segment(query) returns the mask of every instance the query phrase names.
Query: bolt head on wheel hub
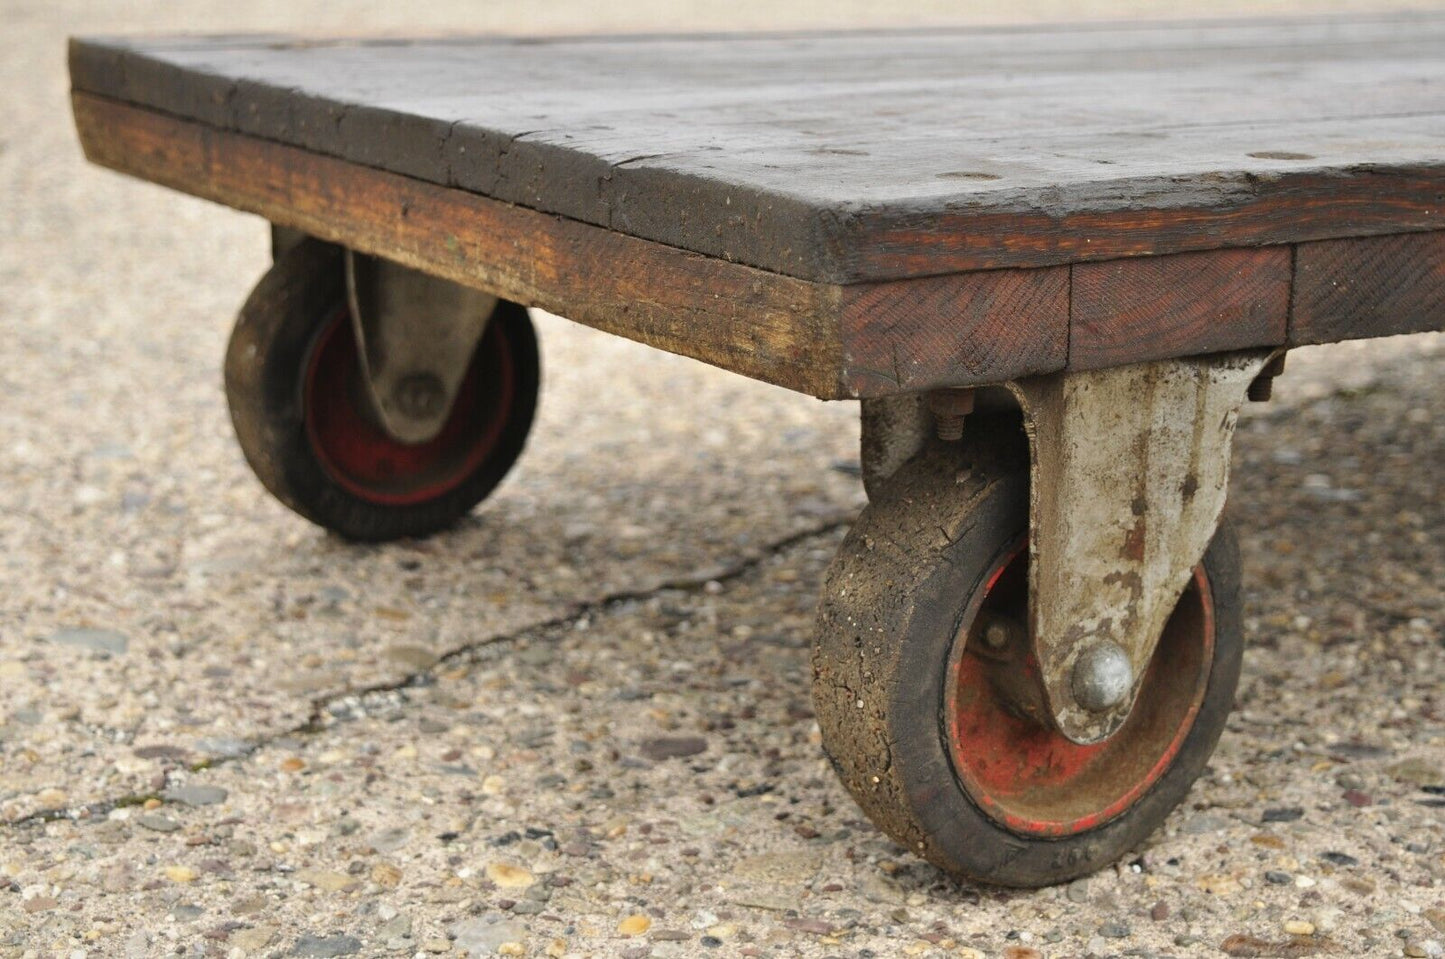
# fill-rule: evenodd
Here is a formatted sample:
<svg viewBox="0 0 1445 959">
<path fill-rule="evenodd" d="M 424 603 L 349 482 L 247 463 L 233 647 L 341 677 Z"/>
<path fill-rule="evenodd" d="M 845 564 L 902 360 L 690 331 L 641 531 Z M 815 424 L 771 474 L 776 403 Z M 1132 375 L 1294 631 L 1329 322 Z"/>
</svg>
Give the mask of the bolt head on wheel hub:
<svg viewBox="0 0 1445 959">
<path fill-rule="evenodd" d="M 1123 703 L 1133 685 L 1133 671 L 1127 653 L 1115 643 L 1104 641 L 1084 651 L 1076 661 L 1072 673 L 1072 691 L 1078 704 L 1093 712 L 1102 712 Z"/>
<path fill-rule="evenodd" d="M 407 443 L 392 437 L 378 421 L 367 400 L 362 367 L 349 315 L 343 306 L 321 330 L 312 349 L 302 390 L 306 430 L 317 456 L 335 482 L 356 497 L 378 505 L 401 506 L 431 502 L 463 484 L 493 452 L 512 413 L 516 390 L 515 364 L 498 325 L 490 326 L 478 348 L 477 358 L 459 388 L 447 420 L 435 438 L 419 443 Z M 401 380 L 402 401 L 421 408 L 443 400 L 439 382 L 424 372 Z"/>
</svg>

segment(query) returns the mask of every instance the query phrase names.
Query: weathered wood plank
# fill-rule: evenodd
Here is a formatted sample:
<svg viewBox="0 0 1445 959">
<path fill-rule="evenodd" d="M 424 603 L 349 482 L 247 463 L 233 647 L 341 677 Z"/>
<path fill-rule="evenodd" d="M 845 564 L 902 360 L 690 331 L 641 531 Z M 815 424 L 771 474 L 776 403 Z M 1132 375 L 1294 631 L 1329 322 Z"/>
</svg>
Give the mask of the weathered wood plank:
<svg viewBox="0 0 1445 959">
<path fill-rule="evenodd" d="M 475 195 L 82 94 L 73 95 L 76 120 L 87 155 L 96 163 L 261 215 L 278 223 L 576 319 L 580 322 L 822 398 L 868 396 L 989 382 L 1060 369 L 1067 353 L 1068 268 L 963 274 L 841 288 L 803 281 L 704 257 Z"/>
<path fill-rule="evenodd" d="M 1194 355 L 1282 344 L 1286 340 L 1291 278 L 1291 250 L 1285 246 L 1250 249 L 1233 249 L 1073 265 L 1068 362 L 1069 369 L 1098 369 L 1145 360 Z"/>
<path fill-rule="evenodd" d="M 845 285 L 809 281 L 707 257 L 625 234 L 352 162 L 77 92 L 73 98 L 77 124 L 88 156 L 102 165 L 262 215 L 273 221 L 762 380 L 824 398 L 865 397 L 998 382 L 1065 368 L 1085 369 L 1264 345 L 1304 343 L 1441 328 L 1445 306 L 1445 231 L 1302 244 L 1290 327 L 1292 259 L 1287 246 L 1220 250 L 1031 269 L 994 270 Z"/>
<path fill-rule="evenodd" d="M 92 162 L 263 216 L 270 221 L 570 317 L 585 324 L 825 399 L 840 396 L 840 349 L 836 337 L 836 289 L 716 260 L 471 194 L 77 93 L 71 98 L 81 141 Z"/>
<path fill-rule="evenodd" d="M 1276 245 L 1332 237 L 1368 236 L 1439 229 L 1445 220 L 1445 165 L 1408 168 L 1357 168 L 1347 175 L 1305 173 L 1273 177 L 1268 190 L 1260 190 L 1251 175 L 1227 176 L 1186 190 L 1176 183 L 1113 183 L 1090 202 L 1102 209 L 1055 215 L 1022 209 L 1009 213 L 900 216 L 892 223 L 881 217 L 851 225 L 853 236 L 838 243 L 838 250 L 858 251 L 848 257 L 845 272 L 903 274 L 941 268 L 963 270 L 1138 257 L 1241 246 Z M 1445 124 L 1433 136 L 1445 137 Z"/>
<path fill-rule="evenodd" d="M 840 324 L 845 366 L 845 384 L 854 394 L 871 395 L 985 384 L 1062 369 L 1068 356 L 1069 302 L 1069 267 L 990 271 L 843 287 Z"/>
<path fill-rule="evenodd" d="M 1300 345 L 1432 330 L 1445 330 L 1445 231 L 1353 240 L 1304 243 L 1297 247 L 1294 298 L 1290 327 L 1290 342 Z"/>
<path fill-rule="evenodd" d="M 275 38 L 76 41 L 71 72 L 77 89 L 568 217 L 681 248 L 819 282 L 849 284 L 985 269 L 1038 266 L 1188 251 L 1439 229 L 1445 177 L 1445 15 L 1439 13 L 1279 21 L 768 36 L 297 42 Z"/>
</svg>

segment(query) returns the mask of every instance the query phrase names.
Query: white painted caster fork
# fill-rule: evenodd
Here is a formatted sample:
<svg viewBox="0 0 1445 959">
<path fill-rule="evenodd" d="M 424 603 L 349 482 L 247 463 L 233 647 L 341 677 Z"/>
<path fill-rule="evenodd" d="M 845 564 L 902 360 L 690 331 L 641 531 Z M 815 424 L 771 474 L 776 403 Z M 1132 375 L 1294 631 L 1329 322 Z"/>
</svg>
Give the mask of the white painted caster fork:
<svg viewBox="0 0 1445 959">
<path fill-rule="evenodd" d="M 1268 350 L 1149 363 L 1093 372 L 1066 372 L 980 392 L 959 438 L 958 417 L 975 398 L 903 397 L 864 403 L 864 474 L 871 499 L 828 572 L 819 608 L 814 655 L 814 696 L 826 751 L 849 791 L 883 831 L 956 877 L 1008 885 L 1045 886 L 1096 870 L 1130 851 L 1165 819 L 1204 769 L 1233 702 L 1242 648 L 1237 548 L 1221 521 L 1235 421 L 1252 383 L 1275 370 Z"/>
<path fill-rule="evenodd" d="M 355 541 L 382 541 L 429 535 L 454 524 L 491 493 L 521 454 L 536 410 L 540 371 L 536 336 L 525 308 L 434 277 L 289 231 L 276 232 L 276 261 L 244 304 L 230 340 L 224 368 L 227 397 L 239 444 L 258 478 L 279 501 L 319 525 Z"/>
</svg>

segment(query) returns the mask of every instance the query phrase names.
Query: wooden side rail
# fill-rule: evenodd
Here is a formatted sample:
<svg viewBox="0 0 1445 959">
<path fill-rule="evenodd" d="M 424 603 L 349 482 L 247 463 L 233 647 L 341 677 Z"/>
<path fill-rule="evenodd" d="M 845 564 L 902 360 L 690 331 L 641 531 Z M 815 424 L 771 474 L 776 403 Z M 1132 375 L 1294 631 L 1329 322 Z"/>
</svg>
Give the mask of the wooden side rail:
<svg viewBox="0 0 1445 959">
<path fill-rule="evenodd" d="M 1295 345 L 1445 328 L 1445 231 L 1205 251 L 1026 269 L 991 270 L 847 285 L 804 280 L 694 253 L 482 196 L 77 91 L 71 99 L 86 156 L 98 164 L 228 206 L 675 353 L 827 400 L 999 382 L 1067 368 L 1083 369 L 1260 346 Z"/>
</svg>

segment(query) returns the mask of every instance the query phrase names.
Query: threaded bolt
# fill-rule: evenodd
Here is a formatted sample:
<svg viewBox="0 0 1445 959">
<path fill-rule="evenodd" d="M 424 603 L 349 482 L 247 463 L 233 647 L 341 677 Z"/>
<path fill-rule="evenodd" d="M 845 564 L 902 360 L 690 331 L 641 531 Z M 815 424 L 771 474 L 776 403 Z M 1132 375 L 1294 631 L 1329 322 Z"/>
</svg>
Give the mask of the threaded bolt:
<svg viewBox="0 0 1445 959">
<path fill-rule="evenodd" d="M 975 394 L 973 389 L 947 389 L 931 392 L 928 397 L 928 405 L 934 416 L 936 434 L 942 442 L 956 442 L 962 438 L 966 418 L 975 408 Z"/>
<path fill-rule="evenodd" d="M 966 417 L 962 416 L 944 414 L 937 417 L 936 422 L 936 434 L 939 440 L 946 442 L 955 442 L 961 440 L 965 423 Z"/>
</svg>

